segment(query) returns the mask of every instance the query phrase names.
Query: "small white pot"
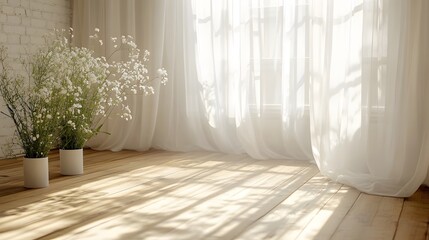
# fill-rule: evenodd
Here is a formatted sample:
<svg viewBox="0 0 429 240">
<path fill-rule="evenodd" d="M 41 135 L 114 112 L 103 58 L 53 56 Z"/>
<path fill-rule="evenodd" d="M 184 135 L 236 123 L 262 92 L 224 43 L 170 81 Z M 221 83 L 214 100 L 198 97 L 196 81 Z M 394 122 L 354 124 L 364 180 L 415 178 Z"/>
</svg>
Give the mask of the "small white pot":
<svg viewBox="0 0 429 240">
<path fill-rule="evenodd" d="M 60 173 L 63 175 L 79 175 L 83 174 L 83 149 L 66 150 L 60 149 Z"/>
<path fill-rule="evenodd" d="M 49 186 L 49 174 L 48 157 L 43 157 L 45 158 L 24 158 L 23 162 L 24 172 L 24 187 L 29 188 L 44 188 Z"/>
</svg>

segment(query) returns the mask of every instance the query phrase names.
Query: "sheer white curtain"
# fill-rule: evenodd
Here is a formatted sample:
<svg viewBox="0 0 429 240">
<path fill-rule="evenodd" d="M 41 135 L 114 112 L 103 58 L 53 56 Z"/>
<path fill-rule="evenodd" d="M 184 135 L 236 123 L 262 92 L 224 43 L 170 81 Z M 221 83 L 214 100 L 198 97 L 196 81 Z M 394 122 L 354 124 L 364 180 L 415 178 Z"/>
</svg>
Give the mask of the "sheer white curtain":
<svg viewBox="0 0 429 240">
<path fill-rule="evenodd" d="M 155 96 L 131 98 L 135 114 L 132 123 L 111 119 L 105 129 L 113 135 L 97 137 L 89 145 L 98 149 L 128 149 L 145 150 L 150 147 L 179 151 L 206 150 L 248 154 L 256 158 L 281 158 L 315 160 L 323 174 L 369 193 L 397 196 L 407 196 L 413 193 L 426 177 L 429 163 L 428 149 L 429 98 L 424 95 L 429 90 L 428 77 L 428 20 L 429 2 L 424 0 L 405 1 L 401 0 L 336 0 L 326 1 L 257 0 L 241 1 L 236 0 L 118 1 L 90 1 L 74 0 L 74 25 L 77 43 L 86 45 L 89 30 L 98 27 L 109 36 L 123 34 L 135 35 L 139 45 L 150 50 L 154 69 L 162 65 L 169 71 L 170 81 L 166 87 L 158 88 Z M 107 45 L 99 52 L 108 51 L 111 46 Z"/>
<path fill-rule="evenodd" d="M 366 1 L 313 1 L 312 8 L 311 53 L 312 64 L 311 75 L 311 129 L 313 154 L 322 173 L 338 181 L 352 185 L 363 191 L 372 193 L 399 196 L 410 196 L 426 177 L 429 163 L 428 147 L 429 113 L 427 92 L 429 86 L 427 66 L 429 66 L 428 55 L 428 1 L 404 1 L 400 0 Z"/>
<path fill-rule="evenodd" d="M 172 84 L 161 98 L 159 111 L 162 115 L 158 123 L 153 145 L 164 149 L 181 150 L 203 149 L 207 150 L 238 153 L 245 152 L 256 158 L 275 158 L 312 159 L 310 139 L 308 107 L 308 82 L 303 73 L 295 73 L 291 70 L 283 70 L 282 60 L 286 53 L 282 53 L 282 43 L 283 33 L 278 28 L 283 20 L 281 11 L 248 1 L 175 1 L 176 11 L 184 14 L 172 21 L 176 24 L 175 31 L 179 31 L 182 35 L 171 44 L 182 46 L 185 52 L 178 55 L 185 65 L 179 69 L 179 76 L 174 69 Z M 299 64 L 307 58 L 302 54 L 292 61 Z M 172 111 L 167 106 L 174 106 Z"/>
<path fill-rule="evenodd" d="M 101 55 L 109 55 L 114 49 L 114 43 L 110 41 L 112 37 L 119 37 L 122 35 L 129 35 L 133 36 L 140 49 L 154 50 L 150 57 L 150 61 L 148 65 L 149 72 L 156 76 L 156 71 L 161 65 L 163 54 L 171 54 L 171 52 L 164 52 L 164 44 L 163 40 L 164 32 L 164 20 L 154 23 L 155 14 L 160 14 L 159 19 L 164 18 L 164 4 L 159 4 L 155 1 L 113 0 L 99 0 L 83 1 L 77 0 L 73 2 L 73 13 L 74 43 L 78 45 L 89 47 L 97 53 Z M 158 81 L 153 81 L 156 91 L 154 95 L 146 97 L 142 96 L 130 96 L 129 98 L 131 109 L 134 112 L 132 121 L 127 121 L 120 119 L 109 119 L 104 126 L 104 130 L 111 135 L 101 134 L 89 141 L 88 145 L 96 149 L 108 149 L 116 151 L 123 149 L 146 150 L 151 147 L 157 116 L 158 102 L 160 90 Z M 101 30 L 99 34 L 104 43 L 101 47 L 89 39 L 89 36 L 95 33 L 94 28 L 98 28 Z"/>
</svg>

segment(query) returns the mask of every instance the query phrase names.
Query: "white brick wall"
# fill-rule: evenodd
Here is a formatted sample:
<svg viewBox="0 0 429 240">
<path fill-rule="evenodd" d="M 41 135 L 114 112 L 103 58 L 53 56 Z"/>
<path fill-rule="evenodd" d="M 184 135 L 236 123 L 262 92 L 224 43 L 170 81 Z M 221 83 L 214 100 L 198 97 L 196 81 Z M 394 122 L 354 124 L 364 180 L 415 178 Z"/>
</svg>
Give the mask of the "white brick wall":
<svg viewBox="0 0 429 240">
<path fill-rule="evenodd" d="M 10 59 L 10 64 L 16 72 L 23 72 L 22 66 L 19 63 L 19 58 L 24 56 L 44 43 L 43 36 L 49 33 L 54 28 L 64 28 L 68 29 L 71 25 L 72 10 L 71 7 L 71 0 L 0 0 L 0 45 L 7 46 Z M 4 157 L 3 150 L 4 146 L 9 140 L 14 131 L 14 127 L 12 121 L 0 113 L 0 158 Z M 7 111 L 1 98 L 0 99 L 0 111 Z"/>
</svg>

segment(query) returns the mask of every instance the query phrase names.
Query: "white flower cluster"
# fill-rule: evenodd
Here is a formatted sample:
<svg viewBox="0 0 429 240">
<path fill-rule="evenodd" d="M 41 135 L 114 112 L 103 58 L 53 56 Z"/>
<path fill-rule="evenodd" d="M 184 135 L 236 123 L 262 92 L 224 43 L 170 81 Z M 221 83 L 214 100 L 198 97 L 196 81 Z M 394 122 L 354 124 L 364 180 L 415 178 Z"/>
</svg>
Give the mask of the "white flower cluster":
<svg viewBox="0 0 429 240">
<path fill-rule="evenodd" d="M 100 47 L 113 44 L 113 52 L 106 56 L 98 56 L 90 49 L 72 45 L 73 29 L 67 30 L 56 30 L 53 34 L 52 39 L 47 39 L 46 45 L 30 58 L 25 66 L 28 72 L 28 78 L 12 74 L 6 63 L 7 54 L 5 47 L 0 47 L 0 93 L 8 108 L 8 113 L 2 113 L 12 118 L 15 124 L 20 144 L 25 151 L 27 157 L 41 157 L 46 156 L 52 146 L 59 142 L 62 149 L 74 149 L 81 148 L 90 137 L 100 132 L 104 122 L 111 115 L 117 115 L 126 120 L 132 119 L 132 112 L 127 100 L 130 95 L 141 94 L 148 95 L 156 92 L 151 84 L 152 80 L 159 79 L 162 85 L 168 81 L 166 70 L 162 68 L 158 70 L 158 76 L 152 79 L 148 76 L 149 72 L 145 64 L 149 59 L 150 53 L 139 49 L 131 36 L 122 36 L 118 38 L 110 38 L 111 42 L 107 44 L 101 40 L 97 34 L 101 31 L 97 28 L 90 39 Z"/>
<path fill-rule="evenodd" d="M 49 48 L 49 53 L 56 65 L 56 80 L 55 86 L 59 89 L 58 93 L 63 96 L 64 110 L 62 116 L 64 128 L 62 139 L 65 141 L 64 145 L 73 145 L 68 148 L 73 148 L 77 145 L 81 145 L 93 135 L 98 133 L 105 119 L 114 114 L 126 120 L 132 119 L 132 113 L 127 100 L 129 95 L 142 94 L 147 95 L 155 93 L 154 89 L 151 83 L 152 79 L 148 76 L 149 72 L 145 64 L 149 59 L 150 52 L 146 51 L 142 53 L 130 35 L 110 39 L 114 50 L 108 57 L 98 56 L 89 48 L 73 46 L 68 39 L 73 38 L 73 29 L 68 30 L 56 30 L 55 39 Z M 168 80 L 166 69 L 158 69 L 158 76 L 154 79 L 159 79 L 164 86 Z M 99 37 L 100 30 L 96 28 L 94 34 L 90 36 L 91 40 L 101 47 L 104 43 Z"/>
<path fill-rule="evenodd" d="M 0 94 L 6 104 L 8 112 L 1 112 L 12 119 L 16 128 L 17 143 L 24 149 L 26 157 L 45 157 L 56 142 L 58 134 L 58 124 L 60 116 L 62 112 L 57 92 L 59 85 L 55 77 L 55 73 L 49 70 L 54 69 L 54 63 L 52 60 L 52 56 L 49 52 L 41 51 L 38 52 L 28 59 L 23 61 L 24 66 L 28 73 L 25 77 L 14 73 L 7 65 L 7 55 L 5 47 L 0 47 Z"/>
</svg>

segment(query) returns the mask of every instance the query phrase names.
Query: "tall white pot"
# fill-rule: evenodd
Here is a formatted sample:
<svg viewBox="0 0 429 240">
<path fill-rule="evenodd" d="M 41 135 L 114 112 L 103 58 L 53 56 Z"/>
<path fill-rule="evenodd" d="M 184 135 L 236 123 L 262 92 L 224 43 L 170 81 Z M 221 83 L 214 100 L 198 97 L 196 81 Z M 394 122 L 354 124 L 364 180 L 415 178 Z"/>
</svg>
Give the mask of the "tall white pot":
<svg viewBox="0 0 429 240">
<path fill-rule="evenodd" d="M 24 172 L 24 187 L 29 188 L 44 188 L 49 186 L 49 172 L 48 157 L 43 157 L 45 158 L 24 158 L 23 162 Z"/>
<path fill-rule="evenodd" d="M 66 150 L 60 149 L 60 173 L 63 175 L 79 175 L 83 174 L 83 149 Z"/>
</svg>

